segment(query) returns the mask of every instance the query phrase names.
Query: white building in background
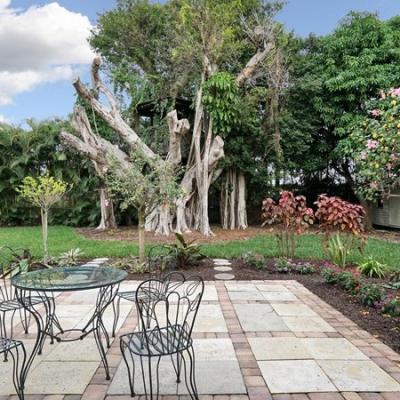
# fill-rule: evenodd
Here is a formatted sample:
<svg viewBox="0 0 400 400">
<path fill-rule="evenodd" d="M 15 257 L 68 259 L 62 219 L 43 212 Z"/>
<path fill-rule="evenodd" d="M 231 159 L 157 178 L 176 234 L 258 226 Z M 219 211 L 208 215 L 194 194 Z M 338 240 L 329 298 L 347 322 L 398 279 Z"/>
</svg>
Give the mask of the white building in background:
<svg viewBox="0 0 400 400">
<path fill-rule="evenodd" d="M 400 188 L 392 192 L 388 199 L 378 201 L 376 205 L 373 210 L 373 216 L 372 218 L 373 224 L 378 225 L 384 227 L 396 228 L 400 228 Z"/>
</svg>

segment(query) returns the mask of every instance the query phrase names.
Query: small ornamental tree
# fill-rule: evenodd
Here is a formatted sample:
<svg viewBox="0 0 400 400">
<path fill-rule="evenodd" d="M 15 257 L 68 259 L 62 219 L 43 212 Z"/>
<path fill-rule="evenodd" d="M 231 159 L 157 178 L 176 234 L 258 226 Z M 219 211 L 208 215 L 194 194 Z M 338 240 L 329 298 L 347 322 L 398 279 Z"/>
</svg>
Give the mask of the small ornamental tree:
<svg viewBox="0 0 400 400">
<path fill-rule="evenodd" d="M 171 163 L 165 162 L 157 157 L 153 159 L 149 158 L 139 149 L 131 153 L 131 163 L 124 165 L 116 161 L 111 162 L 111 167 L 106 176 L 107 186 L 110 190 L 113 196 L 121 201 L 120 205 L 121 209 L 125 210 L 129 207 L 133 207 L 137 210 L 138 216 L 139 258 L 140 263 L 144 263 L 145 259 L 145 218 L 161 205 L 163 212 L 159 215 L 168 218 L 175 200 L 180 195 L 180 191 L 177 181 L 177 174 L 176 167 Z"/>
<path fill-rule="evenodd" d="M 60 201 L 69 188 L 69 185 L 61 180 L 58 180 L 48 174 L 36 178 L 29 176 L 24 178 L 22 185 L 16 191 L 26 200 L 35 206 L 39 207 L 41 211 L 42 235 L 44 255 L 44 261 L 46 264 L 48 257 L 48 214 L 51 207 L 56 203 Z"/>
<path fill-rule="evenodd" d="M 344 155 L 354 161 L 354 179 L 357 191 L 361 198 L 368 201 L 388 196 L 393 188 L 399 185 L 400 169 L 400 87 L 385 92 L 381 91 L 379 97 L 371 100 L 366 104 L 367 114 L 354 127 L 348 138 L 341 143 Z"/>
<path fill-rule="evenodd" d="M 365 211 L 362 206 L 350 203 L 334 196 L 330 197 L 325 194 L 321 194 L 316 202 L 317 210 L 314 216 L 319 220 L 320 228 L 325 234 L 324 246 L 332 261 L 337 265 L 341 267 L 345 267 L 347 258 L 353 248 L 364 231 L 364 225 Z M 361 241 L 358 248 L 361 252 L 363 240 Z"/>
<path fill-rule="evenodd" d="M 279 253 L 281 257 L 292 258 L 295 256 L 295 235 L 303 233 L 309 226 L 313 224 L 314 220 L 313 209 L 306 207 L 306 198 L 303 196 L 296 196 L 291 192 L 287 191 L 283 191 L 277 204 L 272 198 L 266 198 L 262 204 L 262 214 L 263 226 L 268 225 L 277 225 L 281 228 L 276 235 Z"/>
</svg>

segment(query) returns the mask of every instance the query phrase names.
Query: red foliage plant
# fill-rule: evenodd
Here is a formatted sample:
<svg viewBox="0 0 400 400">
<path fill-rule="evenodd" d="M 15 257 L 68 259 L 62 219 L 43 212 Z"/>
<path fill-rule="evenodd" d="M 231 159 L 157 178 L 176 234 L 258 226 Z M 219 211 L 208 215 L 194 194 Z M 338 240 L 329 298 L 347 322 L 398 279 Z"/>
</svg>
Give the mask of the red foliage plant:
<svg viewBox="0 0 400 400">
<path fill-rule="evenodd" d="M 364 232 L 364 225 L 365 211 L 363 207 L 359 205 L 353 204 L 335 196 L 330 197 L 325 194 L 321 194 L 315 203 L 317 206 L 317 210 L 314 216 L 319 220 L 321 229 L 327 232 L 335 230 L 351 234 L 358 235 Z"/>
<path fill-rule="evenodd" d="M 280 225 L 283 227 L 283 231 L 277 233 L 278 248 L 282 256 L 289 257 L 294 257 L 295 247 L 294 234 L 302 234 L 314 221 L 314 214 L 312 209 L 306 206 L 306 198 L 303 196 L 296 196 L 291 192 L 287 191 L 283 191 L 279 200 L 276 204 L 272 198 L 266 198 L 262 203 L 262 214 L 263 226 L 268 225 Z"/>
<path fill-rule="evenodd" d="M 307 208 L 306 203 L 306 198 L 303 196 L 296 196 L 291 192 L 287 191 L 283 191 L 277 205 L 270 197 L 265 199 L 262 204 L 262 212 L 263 226 L 277 224 L 283 225 L 284 229 L 293 231 L 298 234 L 303 233 L 306 228 L 314 222 L 314 216 L 312 208 Z"/>
</svg>

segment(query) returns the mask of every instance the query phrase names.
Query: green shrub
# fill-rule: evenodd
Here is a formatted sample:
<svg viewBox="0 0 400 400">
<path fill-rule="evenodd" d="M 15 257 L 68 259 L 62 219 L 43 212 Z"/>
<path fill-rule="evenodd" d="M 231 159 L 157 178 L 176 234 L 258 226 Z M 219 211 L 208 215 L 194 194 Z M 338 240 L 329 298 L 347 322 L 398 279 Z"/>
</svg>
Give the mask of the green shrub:
<svg viewBox="0 0 400 400">
<path fill-rule="evenodd" d="M 338 272 L 333 269 L 327 267 L 322 269 L 321 274 L 326 283 L 331 284 L 336 284 L 338 280 Z"/>
<path fill-rule="evenodd" d="M 296 270 L 298 273 L 302 275 L 306 275 L 315 273 L 315 269 L 312 265 L 308 263 L 304 263 L 304 264 L 297 265 Z"/>
<path fill-rule="evenodd" d="M 367 306 L 372 307 L 376 305 L 376 303 L 380 302 L 384 296 L 384 292 L 382 288 L 375 284 L 365 284 L 363 285 L 362 285 L 359 292 L 359 296 L 362 303 L 363 304 Z"/>
<path fill-rule="evenodd" d="M 255 254 L 251 252 L 246 252 L 242 257 L 243 260 L 246 264 L 248 266 L 255 269 L 261 270 L 265 268 L 265 261 L 264 257 Z"/>
<path fill-rule="evenodd" d="M 374 277 L 378 278 L 382 278 L 387 274 L 388 270 L 388 266 L 384 264 L 381 263 L 372 257 L 370 255 L 367 259 L 358 266 L 358 270 L 364 275 L 372 278 Z"/>
<path fill-rule="evenodd" d="M 275 268 L 278 273 L 289 273 L 296 268 L 296 265 L 292 263 L 292 262 L 285 258 L 279 258 L 275 260 Z"/>
<path fill-rule="evenodd" d="M 174 244 L 167 244 L 163 246 L 168 253 L 170 259 L 175 261 L 176 268 L 181 269 L 190 266 L 194 264 L 205 256 L 201 253 L 201 246 L 195 242 L 195 240 L 188 242 L 184 239 L 183 235 L 176 233 L 175 234 L 176 239 Z"/>
<path fill-rule="evenodd" d="M 385 299 L 384 300 L 382 306 L 382 312 L 389 315 L 393 317 L 399 317 L 400 315 L 400 298 L 397 296 L 393 297 L 389 297 Z"/>
<path fill-rule="evenodd" d="M 357 277 L 353 275 L 354 274 L 348 271 L 343 271 L 345 272 L 340 272 L 337 276 L 337 281 L 342 288 L 351 293 L 355 293 L 356 289 L 359 285 L 359 281 Z"/>
</svg>

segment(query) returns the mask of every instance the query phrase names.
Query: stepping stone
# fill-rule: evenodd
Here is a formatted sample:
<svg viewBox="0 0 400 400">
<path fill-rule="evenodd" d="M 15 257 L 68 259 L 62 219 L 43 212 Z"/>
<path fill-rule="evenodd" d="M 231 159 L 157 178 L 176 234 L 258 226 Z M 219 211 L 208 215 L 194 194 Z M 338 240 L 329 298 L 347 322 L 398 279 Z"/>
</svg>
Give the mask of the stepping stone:
<svg viewBox="0 0 400 400">
<path fill-rule="evenodd" d="M 219 273 L 215 275 L 215 279 L 220 280 L 231 280 L 235 278 L 236 277 L 232 274 L 228 273 Z"/>
<path fill-rule="evenodd" d="M 225 259 L 213 259 L 214 264 L 220 266 L 224 266 L 231 265 L 231 262 L 229 260 Z"/>
<path fill-rule="evenodd" d="M 232 268 L 228 266 L 217 266 L 213 268 L 215 269 L 214 270 L 218 271 L 219 272 L 227 272 L 232 271 Z"/>
</svg>

